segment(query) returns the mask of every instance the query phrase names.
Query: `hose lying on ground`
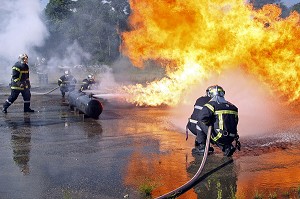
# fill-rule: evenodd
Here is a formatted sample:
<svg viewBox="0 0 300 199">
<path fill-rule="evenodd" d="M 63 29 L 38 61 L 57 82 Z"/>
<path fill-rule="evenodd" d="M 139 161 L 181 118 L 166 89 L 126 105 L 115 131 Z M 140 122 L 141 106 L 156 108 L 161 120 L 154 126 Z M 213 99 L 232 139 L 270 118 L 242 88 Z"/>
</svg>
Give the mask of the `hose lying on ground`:
<svg viewBox="0 0 300 199">
<path fill-rule="evenodd" d="M 49 91 L 45 92 L 45 93 L 31 92 L 31 94 L 36 95 L 45 95 L 50 93 L 59 88 L 59 86 L 58 86 L 54 88 Z M 12 93 L 0 93 L 3 95 L 9 95 Z"/>
<path fill-rule="evenodd" d="M 39 95 L 45 95 L 50 93 L 59 88 L 61 86 L 58 86 L 49 91 L 44 93 L 31 92 L 32 94 Z"/>
<path fill-rule="evenodd" d="M 183 185 L 170 192 L 156 198 L 157 199 L 174 198 L 182 194 L 191 188 L 195 182 L 196 182 L 200 175 L 203 169 L 206 162 L 207 156 L 208 156 L 209 146 L 211 134 L 212 126 L 209 126 L 207 136 L 205 149 L 203 158 L 200 166 L 198 170 L 191 180 L 190 180 Z"/>
</svg>

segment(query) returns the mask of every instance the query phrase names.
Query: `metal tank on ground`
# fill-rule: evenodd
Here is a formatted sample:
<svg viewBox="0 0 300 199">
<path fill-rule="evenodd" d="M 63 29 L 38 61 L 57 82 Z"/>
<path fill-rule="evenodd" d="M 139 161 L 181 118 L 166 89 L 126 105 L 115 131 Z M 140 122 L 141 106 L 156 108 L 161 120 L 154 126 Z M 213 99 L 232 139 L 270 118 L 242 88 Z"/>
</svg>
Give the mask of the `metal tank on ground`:
<svg viewBox="0 0 300 199">
<path fill-rule="evenodd" d="M 86 95 L 85 93 L 77 91 L 73 91 L 69 93 L 68 98 L 69 104 L 71 108 L 76 108 L 87 116 L 92 117 L 90 118 L 98 119 L 103 110 L 103 107 L 100 101 L 92 96 L 93 95 Z"/>
</svg>

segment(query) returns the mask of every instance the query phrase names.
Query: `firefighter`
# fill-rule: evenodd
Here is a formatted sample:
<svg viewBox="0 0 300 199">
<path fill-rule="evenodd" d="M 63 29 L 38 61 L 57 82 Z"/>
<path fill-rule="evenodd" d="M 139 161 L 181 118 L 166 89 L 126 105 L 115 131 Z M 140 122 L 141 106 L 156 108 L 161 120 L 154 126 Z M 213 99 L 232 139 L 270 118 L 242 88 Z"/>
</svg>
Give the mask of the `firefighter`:
<svg viewBox="0 0 300 199">
<path fill-rule="evenodd" d="M 7 113 L 7 109 L 18 97 L 20 93 L 22 94 L 24 102 L 24 112 L 35 112 L 30 107 L 31 92 L 30 91 L 31 86 L 29 78 L 28 54 L 20 54 L 18 58 L 18 60 L 12 68 L 12 74 L 10 86 L 11 90 L 11 94 L 10 95 L 3 105 L 2 113 Z"/>
<path fill-rule="evenodd" d="M 60 90 L 63 98 L 65 97 L 65 93 L 71 91 L 75 90 L 75 88 L 77 81 L 71 73 L 71 71 L 70 70 L 66 70 L 64 73 L 64 75 L 60 77 L 58 81 L 58 85 L 60 86 Z"/>
<path fill-rule="evenodd" d="M 88 78 L 83 79 L 81 87 L 79 91 L 83 92 L 81 91 L 85 90 L 90 90 L 92 85 L 93 84 L 97 83 L 95 81 L 94 75 L 92 74 L 91 74 L 86 77 Z"/>
<path fill-rule="evenodd" d="M 43 57 L 41 60 L 38 56 L 37 58 L 37 62 L 35 64 L 35 68 L 36 68 L 39 81 L 39 84 L 44 86 L 48 84 L 48 73 L 46 59 Z"/>
<path fill-rule="evenodd" d="M 209 102 L 204 105 L 202 110 L 199 113 L 197 117 L 197 125 L 202 129 L 201 133 L 207 135 L 208 130 L 208 126 L 212 125 L 211 143 L 217 145 L 223 152 L 225 156 L 232 156 L 236 149 L 240 150 L 240 142 L 238 141 L 239 137 L 237 129 L 238 121 L 238 108 L 230 102 L 226 101 L 224 97 L 225 93 L 224 89 L 220 85 L 215 85 L 208 88 L 208 96 L 212 98 Z M 204 153 L 205 144 L 206 140 L 198 140 L 199 144 L 200 143 L 197 149 L 199 153 Z M 233 141 L 236 141 L 235 146 L 232 145 Z"/>
<path fill-rule="evenodd" d="M 195 147 L 197 147 L 201 144 L 205 144 L 205 142 L 203 143 L 201 143 L 202 140 L 206 141 L 206 134 L 202 133 L 202 132 L 201 128 L 197 125 L 197 117 L 200 111 L 206 103 L 210 100 L 211 100 L 211 97 L 209 97 L 209 92 L 208 94 L 209 88 L 207 88 L 206 91 L 206 95 L 204 96 L 199 97 L 196 101 L 194 105 L 193 113 L 192 114 L 188 120 L 188 122 L 186 126 L 186 132 L 188 135 L 188 130 L 196 136 L 195 141 Z M 209 148 L 210 152 L 213 152 L 215 150 L 211 147 Z M 196 152 L 198 151 L 196 150 L 192 150 Z"/>
</svg>

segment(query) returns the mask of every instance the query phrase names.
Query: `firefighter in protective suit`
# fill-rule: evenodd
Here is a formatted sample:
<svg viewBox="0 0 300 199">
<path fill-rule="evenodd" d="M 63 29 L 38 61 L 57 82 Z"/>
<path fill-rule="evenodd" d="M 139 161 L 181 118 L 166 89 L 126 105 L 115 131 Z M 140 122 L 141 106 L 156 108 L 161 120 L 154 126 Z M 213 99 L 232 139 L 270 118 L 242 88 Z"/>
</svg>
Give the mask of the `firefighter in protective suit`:
<svg viewBox="0 0 300 199">
<path fill-rule="evenodd" d="M 63 98 L 65 97 L 65 93 L 71 91 L 75 90 L 75 88 L 77 81 L 71 73 L 70 70 L 66 70 L 64 73 L 64 75 L 60 77 L 58 81 L 58 85 L 60 86 L 60 90 Z"/>
<path fill-rule="evenodd" d="M 230 102 L 226 101 L 224 97 L 225 93 L 224 89 L 221 86 L 216 85 L 209 87 L 208 96 L 212 98 L 209 102 L 205 104 L 203 108 L 199 113 L 197 117 L 197 124 L 202 130 L 203 134 L 207 135 L 208 130 L 208 126 L 212 125 L 211 143 L 217 145 L 223 152 L 225 156 L 232 156 L 236 149 L 240 150 L 240 142 L 238 141 L 239 137 L 237 129 L 238 121 L 238 108 Z M 204 153 L 205 144 L 206 140 L 198 140 L 199 144 L 197 148 L 199 153 Z M 232 145 L 233 141 L 236 141 L 235 146 Z"/>
<path fill-rule="evenodd" d="M 88 78 L 83 79 L 82 84 L 79 91 L 83 92 L 81 91 L 85 90 L 89 90 L 91 89 L 91 85 L 96 83 L 95 80 L 94 76 L 95 75 L 91 74 L 86 77 Z"/>
<path fill-rule="evenodd" d="M 194 105 L 193 113 L 192 114 L 188 120 L 188 122 L 186 126 L 186 134 L 188 138 L 188 130 L 196 136 L 195 141 L 195 147 L 198 147 L 200 143 L 202 140 L 206 140 L 206 134 L 202 133 L 202 132 L 201 128 L 197 125 L 198 121 L 197 122 L 197 117 L 200 112 L 205 104 L 211 100 L 211 97 L 209 97 L 209 92 L 208 94 L 209 88 L 207 88 L 206 91 L 206 95 L 204 96 L 199 97 L 196 101 Z M 213 148 L 211 146 L 210 148 L 210 152 L 213 152 Z"/>
<path fill-rule="evenodd" d="M 2 113 L 7 113 L 7 110 L 10 105 L 17 99 L 20 93 L 22 94 L 24 102 L 24 112 L 35 112 L 30 107 L 31 92 L 30 91 L 31 86 L 29 78 L 28 54 L 23 54 L 19 55 L 18 60 L 12 68 L 12 74 L 10 86 L 11 88 L 11 94 L 3 105 Z"/>
</svg>

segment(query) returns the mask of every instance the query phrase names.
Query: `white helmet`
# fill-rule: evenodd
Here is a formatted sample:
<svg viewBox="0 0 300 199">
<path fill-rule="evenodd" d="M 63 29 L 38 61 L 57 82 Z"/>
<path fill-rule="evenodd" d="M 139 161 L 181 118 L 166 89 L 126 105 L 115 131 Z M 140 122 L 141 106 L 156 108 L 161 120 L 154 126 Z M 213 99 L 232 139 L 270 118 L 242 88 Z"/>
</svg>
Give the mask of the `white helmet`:
<svg viewBox="0 0 300 199">
<path fill-rule="evenodd" d="M 70 70 L 65 70 L 64 74 L 67 76 L 71 74 Z"/>
<path fill-rule="evenodd" d="M 94 76 L 95 75 L 92 74 L 88 75 L 88 79 L 89 81 L 93 81 L 94 80 Z"/>
<path fill-rule="evenodd" d="M 213 86 L 208 87 L 206 91 L 208 96 L 211 97 L 217 96 L 224 97 L 225 93 L 225 91 L 221 86 L 217 85 L 213 85 Z"/>
<path fill-rule="evenodd" d="M 18 58 L 18 60 L 22 63 L 26 63 L 27 65 L 28 61 L 28 55 L 24 53 L 25 54 L 20 54 Z"/>
</svg>

